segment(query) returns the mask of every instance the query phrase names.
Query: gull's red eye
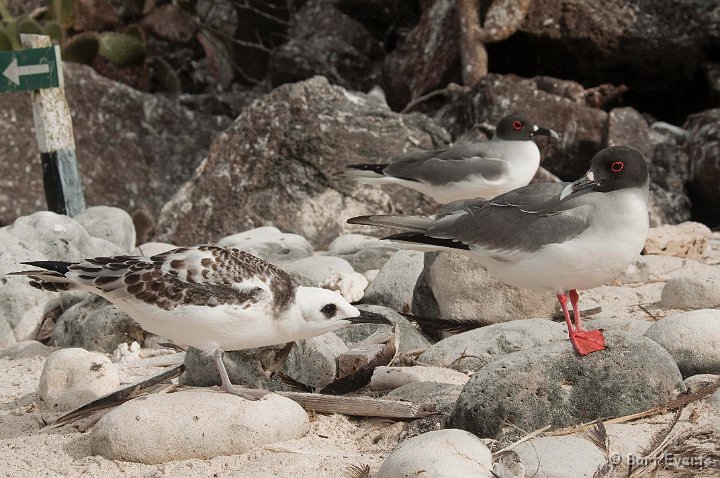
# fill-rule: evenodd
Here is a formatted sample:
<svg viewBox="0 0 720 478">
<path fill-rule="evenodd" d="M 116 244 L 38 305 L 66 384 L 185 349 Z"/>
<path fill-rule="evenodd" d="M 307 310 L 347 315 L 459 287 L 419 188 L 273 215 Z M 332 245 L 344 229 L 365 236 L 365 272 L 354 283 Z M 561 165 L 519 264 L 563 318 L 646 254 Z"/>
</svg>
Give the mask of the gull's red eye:
<svg viewBox="0 0 720 478">
<path fill-rule="evenodd" d="M 514 122 L 513 120 L 512 126 L 515 130 L 519 130 L 523 127 L 523 123 L 521 121 L 515 120 Z"/>
<path fill-rule="evenodd" d="M 615 161 L 617 162 L 613 162 L 611 166 L 611 170 L 616 173 L 621 171 L 624 167 L 624 163 L 619 161 Z"/>
</svg>

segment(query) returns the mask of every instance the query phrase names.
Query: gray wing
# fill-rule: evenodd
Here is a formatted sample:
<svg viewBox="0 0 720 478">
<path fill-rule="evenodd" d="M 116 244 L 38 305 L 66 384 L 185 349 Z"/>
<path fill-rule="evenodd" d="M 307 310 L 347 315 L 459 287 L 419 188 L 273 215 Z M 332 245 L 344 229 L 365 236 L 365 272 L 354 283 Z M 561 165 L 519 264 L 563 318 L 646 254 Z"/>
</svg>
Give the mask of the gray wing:
<svg viewBox="0 0 720 478">
<path fill-rule="evenodd" d="M 403 179 L 423 182 L 434 185 L 440 185 L 464 180 L 472 176 L 480 176 L 487 180 L 495 180 L 509 173 L 509 164 L 501 158 L 500 152 L 489 142 L 482 143 L 470 143 L 460 144 L 448 149 L 431 151 L 415 152 L 393 158 L 392 162 L 382 172 L 387 175 Z"/>
<path fill-rule="evenodd" d="M 568 183 L 537 183 L 505 193 L 490 201 L 477 200 L 459 201 L 446 206 L 426 232 L 427 236 L 452 240 L 491 251 L 514 251 L 533 252 L 548 244 L 563 242 L 579 235 L 587 226 L 586 207 L 570 198 L 561 201 L 559 195 Z"/>
</svg>

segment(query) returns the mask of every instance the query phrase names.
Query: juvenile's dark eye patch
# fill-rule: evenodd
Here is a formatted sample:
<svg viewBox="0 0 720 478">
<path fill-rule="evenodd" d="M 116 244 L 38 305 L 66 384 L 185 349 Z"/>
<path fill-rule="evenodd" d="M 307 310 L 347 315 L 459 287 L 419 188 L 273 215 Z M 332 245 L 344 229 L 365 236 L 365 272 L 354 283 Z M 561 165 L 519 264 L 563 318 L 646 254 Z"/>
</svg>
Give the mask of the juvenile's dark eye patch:
<svg viewBox="0 0 720 478">
<path fill-rule="evenodd" d="M 337 306 L 332 303 L 324 305 L 321 309 L 321 311 L 326 317 L 330 317 L 334 316 L 337 310 Z"/>
</svg>

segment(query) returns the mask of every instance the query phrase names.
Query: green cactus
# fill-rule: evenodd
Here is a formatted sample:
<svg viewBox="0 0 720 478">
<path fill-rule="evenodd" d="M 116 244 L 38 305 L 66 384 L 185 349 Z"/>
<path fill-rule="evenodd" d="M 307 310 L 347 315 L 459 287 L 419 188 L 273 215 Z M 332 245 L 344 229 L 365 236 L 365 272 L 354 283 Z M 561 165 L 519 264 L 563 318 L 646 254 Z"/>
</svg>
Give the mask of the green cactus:
<svg viewBox="0 0 720 478">
<path fill-rule="evenodd" d="M 65 29 L 72 27 L 74 21 L 76 10 L 76 0 L 48 0 L 48 8 L 52 13 L 55 20 Z"/>
<path fill-rule="evenodd" d="M 68 39 L 62 48 L 61 54 L 63 61 L 67 61 L 86 64 L 91 64 L 98 54 L 100 47 L 100 35 L 96 32 L 83 32 Z"/>
<path fill-rule="evenodd" d="M 13 49 L 13 45 L 11 40 L 8 35 L 3 28 L 0 27 L 0 51 L 6 51 L 11 50 Z"/>
<path fill-rule="evenodd" d="M 42 34 L 43 32 L 42 28 L 39 23 L 35 20 L 29 17 L 18 18 L 16 30 L 18 34 Z"/>
<path fill-rule="evenodd" d="M 151 65 L 152 69 L 152 77 L 161 90 L 175 93 L 181 91 L 181 86 L 180 79 L 171 65 L 163 59 L 159 57 L 153 57 Z"/>
<path fill-rule="evenodd" d="M 100 43 L 99 54 L 117 67 L 122 67 L 141 63 L 145 60 L 146 50 L 145 44 L 135 36 L 127 34 L 114 32 L 107 32 L 100 35 Z"/>
<path fill-rule="evenodd" d="M 48 22 L 44 26 L 44 34 L 50 36 L 53 41 L 59 44 L 64 44 L 65 40 L 65 31 L 59 23 L 59 22 L 53 20 Z"/>
</svg>

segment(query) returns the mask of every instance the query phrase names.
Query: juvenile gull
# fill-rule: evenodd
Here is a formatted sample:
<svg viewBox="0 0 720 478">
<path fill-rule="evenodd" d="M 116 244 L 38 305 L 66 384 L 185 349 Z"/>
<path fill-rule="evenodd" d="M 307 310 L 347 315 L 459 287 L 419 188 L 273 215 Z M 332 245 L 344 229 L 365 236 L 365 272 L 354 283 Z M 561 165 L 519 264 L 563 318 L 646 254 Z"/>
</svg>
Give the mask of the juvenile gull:
<svg viewBox="0 0 720 478">
<path fill-rule="evenodd" d="M 389 323 L 382 315 L 357 310 L 337 292 L 319 288 L 299 286 L 287 273 L 259 258 L 236 249 L 204 245 L 175 249 L 152 257 L 130 256 L 99 257 L 76 263 L 52 261 L 24 262 L 44 270 L 15 272 L 10 275 L 29 275 L 31 287 L 50 291 L 85 290 L 103 297 L 128 314 L 147 331 L 169 338 L 178 343 L 192 346 L 213 357 L 225 391 L 251 400 L 268 393 L 231 384 L 222 359 L 224 352 L 284 343 L 313 337 L 356 323 Z"/>
<path fill-rule="evenodd" d="M 544 289 L 556 292 L 567 323 L 570 340 L 581 355 L 604 349 L 605 341 L 601 331 L 588 331 L 583 328 L 579 313 L 577 289 L 596 287 L 614 278 L 630 264 L 643 248 L 648 230 L 648 215 L 647 206 L 649 177 L 645 160 L 639 152 L 629 147 L 617 146 L 602 150 L 592 158 L 590 170 L 574 183 L 538 183 L 514 190 L 490 200 L 476 199 L 447 204 L 434 216 L 363 216 L 350 219 L 347 223 L 396 227 L 409 231 L 387 237 L 396 242 L 412 243 L 420 248 L 460 250 L 477 257 L 488 270 L 506 283 L 523 288 Z M 575 322 L 574 328 L 568 311 L 566 291 L 569 291 Z"/>
<path fill-rule="evenodd" d="M 450 148 L 428 151 L 416 151 L 391 158 L 389 164 L 362 164 L 352 165 L 341 175 L 365 184 L 396 184 L 413 189 L 431 197 L 441 204 L 458 200 L 477 198 L 491 198 L 513 189 L 527 185 L 533 178 L 540 164 L 540 152 L 532 137 L 542 135 L 560 138 L 555 131 L 534 125 L 521 115 L 509 115 L 500 120 L 491 141 L 458 144 Z"/>
</svg>

